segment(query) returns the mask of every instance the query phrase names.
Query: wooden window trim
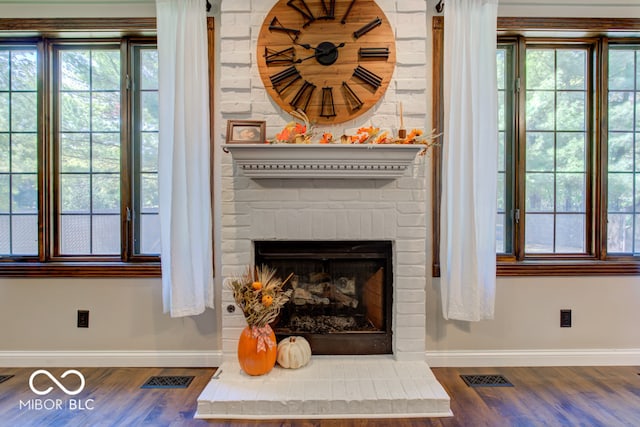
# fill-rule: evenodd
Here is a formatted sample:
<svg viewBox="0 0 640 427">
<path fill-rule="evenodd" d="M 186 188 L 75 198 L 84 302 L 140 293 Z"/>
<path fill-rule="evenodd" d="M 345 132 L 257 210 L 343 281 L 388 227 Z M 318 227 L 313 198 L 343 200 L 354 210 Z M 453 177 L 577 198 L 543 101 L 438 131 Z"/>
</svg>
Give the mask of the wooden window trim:
<svg viewBox="0 0 640 427">
<path fill-rule="evenodd" d="M 532 257 L 518 261 L 518 253 L 513 256 L 497 255 L 496 259 L 498 276 L 539 276 L 636 275 L 640 274 L 640 261 L 630 256 L 608 257 L 606 251 L 606 236 L 601 233 L 596 233 L 592 237 L 595 256 L 567 256 L 555 255 Z M 605 37 L 614 35 L 618 38 L 623 38 L 633 32 L 637 35 L 640 30 L 640 19 L 560 18 L 533 18 L 499 17 L 497 23 L 498 35 L 511 36 L 525 35 L 530 36 L 540 35 L 542 31 L 551 36 L 574 36 L 578 38 L 599 37 L 604 38 L 596 55 L 598 61 L 597 68 L 602 71 L 606 65 L 605 57 L 608 43 L 614 43 Z M 440 134 L 443 130 L 444 125 L 443 96 L 443 74 L 442 63 L 444 39 L 444 16 L 434 16 L 432 22 L 433 71 L 432 76 L 432 114 L 433 128 Z M 440 276 L 440 228 L 441 175 L 442 152 L 440 146 L 435 146 L 432 158 L 432 201 L 433 253 L 432 274 L 435 278 Z M 601 229 L 606 222 L 606 213 L 603 208 L 606 197 L 606 191 L 604 171 L 607 166 L 599 159 L 606 159 L 606 147 L 602 144 L 596 144 L 600 151 L 592 152 L 601 168 L 597 172 L 598 182 L 593 182 L 593 209 L 597 212 L 590 216 L 595 223 L 593 229 Z M 594 102 L 598 111 L 606 111 L 606 96 L 602 96 L 605 83 L 601 78 Z M 607 134 L 606 121 L 598 119 L 593 134 L 598 140 Z M 523 251 L 524 234 L 515 229 L 516 237 L 520 242 L 519 249 Z M 524 115 L 523 105 L 519 105 L 519 110 L 516 114 Z M 522 163 L 522 154 L 515 160 Z"/>
<path fill-rule="evenodd" d="M 39 254 L 37 259 L 30 258 L 22 260 L 18 257 L 11 260 L 0 260 L 0 277 L 131 277 L 140 278 L 161 277 L 161 266 L 157 257 L 138 256 L 133 259 L 127 259 L 128 255 L 124 253 L 121 260 L 116 257 L 110 260 L 81 257 L 68 257 L 63 260 L 52 260 L 50 248 L 43 244 L 44 240 L 39 238 Z M 10 32 L 15 35 L 15 39 L 23 41 L 28 38 L 37 43 L 41 37 L 52 38 L 63 38 L 70 37 L 92 39 L 88 33 L 99 32 L 106 37 L 145 37 L 156 34 L 156 18 L 119 18 L 27 19 L 0 18 L 0 34 Z M 51 189 L 51 179 L 44 179 L 52 159 L 44 157 L 46 154 L 39 150 L 40 162 L 38 183 L 40 208 L 39 217 L 40 225 L 51 220 L 51 216 L 47 212 Z M 213 17 L 207 17 L 207 33 L 209 68 L 210 120 L 212 128 L 214 121 L 214 90 L 215 30 Z M 38 115 L 38 125 L 43 137 L 51 138 L 48 117 L 44 118 L 41 111 Z M 42 105 L 51 101 L 47 82 L 39 81 L 38 85 L 42 99 Z M 39 54 L 44 60 L 38 62 L 41 68 L 48 59 L 46 48 L 39 42 Z M 214 157 L 214 150 L 211 150 L 211 167 L 213 171 Z M 211 191 L 213 201 L 213 174 L 211 174 Z M 212 131 L 210 141 L 212 148 L 214 141 Z M 48 223 L 44 230 L 51 230 Z M 4 40 L 13 40 L 10 35 Z M 39 226 L 40 234 L 44 227 Z M 122 242 L 123 247 L 129 242 Z"/>
</svg>

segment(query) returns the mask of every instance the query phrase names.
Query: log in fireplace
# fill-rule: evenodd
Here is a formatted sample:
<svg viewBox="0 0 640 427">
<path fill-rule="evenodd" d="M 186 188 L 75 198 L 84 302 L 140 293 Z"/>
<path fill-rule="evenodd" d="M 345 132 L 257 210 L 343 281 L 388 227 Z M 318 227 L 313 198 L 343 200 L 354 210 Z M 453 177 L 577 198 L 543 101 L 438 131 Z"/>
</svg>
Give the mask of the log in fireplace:
<svg viewBox="0 0 640 427">
<path fill-rule="evenodd" d="M 294 273 L 287 286 L 293 288 L 292 297 L 283 309 L 274 326 L 278 339 L 293 335 L 304 336 L 310 343 L 313 354 L 392 354 L 392 294 L 393 282 L 392 259 L 392 243 L 388 241 L 255 241 L 255 265 L 267 265 L 277 270 L 279 276 L 283 278 Z"/>
</svg>

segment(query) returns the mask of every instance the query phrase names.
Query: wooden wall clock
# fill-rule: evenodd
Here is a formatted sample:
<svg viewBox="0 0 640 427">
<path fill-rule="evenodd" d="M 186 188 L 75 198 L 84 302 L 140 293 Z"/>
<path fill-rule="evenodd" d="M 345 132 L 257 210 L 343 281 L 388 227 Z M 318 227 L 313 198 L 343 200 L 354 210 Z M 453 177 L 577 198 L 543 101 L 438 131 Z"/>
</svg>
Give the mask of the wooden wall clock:
<svg viewBox="0 0 640 427">
<path fill-rule="evenodd" d="M 278 0 L 266 17 L 257 40 L 257 58 L 259 73 L 269 96 L 286 112 L 302 109 L 312 121 L 320 125 L 341 123 L 359 116 L 371 108 L 384 94 L 390 82 L 395 67 L 396 55 L 394 32 L 384 13 L 374 0 Z"/>
</svg>

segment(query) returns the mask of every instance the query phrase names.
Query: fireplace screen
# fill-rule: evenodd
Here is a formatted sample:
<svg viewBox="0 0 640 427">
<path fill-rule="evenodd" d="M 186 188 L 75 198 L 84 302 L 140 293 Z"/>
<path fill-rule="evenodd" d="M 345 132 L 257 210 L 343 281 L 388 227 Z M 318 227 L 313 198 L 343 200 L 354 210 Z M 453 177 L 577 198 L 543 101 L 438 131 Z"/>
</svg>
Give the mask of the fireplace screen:
<svg viewBox="0 0 640 427">
<path fill-rule="evenodd" d="M 392 246 L 389 241 L 264 241 L 255 243 L 256 265 L 264 264 L 277 269 L 279 276 L 283 278 L 294 273 L 288 285 L 293 289 L 292 297 L 282 311 L 274 327 L 279 339 L 293 335 L 301 335 L 309 340 L 314 354 L 387 354 L 392 352 L 391 328 L 392 262 L 391 258 Z"/>
</svg>

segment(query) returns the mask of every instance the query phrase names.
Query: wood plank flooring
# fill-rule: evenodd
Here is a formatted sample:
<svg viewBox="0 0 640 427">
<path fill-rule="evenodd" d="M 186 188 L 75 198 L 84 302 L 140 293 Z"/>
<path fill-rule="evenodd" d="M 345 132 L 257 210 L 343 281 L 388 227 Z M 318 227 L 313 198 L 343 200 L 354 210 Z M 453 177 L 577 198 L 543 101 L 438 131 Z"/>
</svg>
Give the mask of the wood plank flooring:
<svg viewBox="0 0 640 427">
<path fill-rule="evenodd" d="M 455 416 L 448 418 L 375 420 L 284 420 L 260 421 L 195 420 L 196 399 L 215 371 L 209 368 L 77 368 L 86 378 L 85 390 L 75 396 L 65 395 L 51 380 L 40 374 L 33 382 L 40 391 L 53 386 L 51 393 L 45 396 L 37 396 L 29 389 L 29 377 L 36 369 L 0 368 L 0 375 L 8 374 L 15 376 L 0 384 L 0 427 L 27 426 L 49 427 L 86 426 L 174 426 L 178 427 L 237 426 L 363 427 L 466 426 L 476 427 L 487 426 L 640 426 L 640 367 L 474 368 L 434 368 L 433 372 L 451 396 L 451 407 Z M 187 389 L 141 389 L 140 386 L 153 375 L 192 375 L 196 377 Z M 461 380 L 460 374 L 501 374 L 513 383 L 515 387 L 494 387 L 470 388 Z M 71 390 L 79 387 L 79 381 L 71 375 L 61 382 Z M 36 398 L 41 399 L 43 406 L 52 408 L 31 409 L 25 404 Z M 57 379 L 67 369 L 48 369 Z M 69 399 L 74 399 L 75 409 L 70 407 Z M 54 407 L 60 399 L 60 409 Z"/>
</svg>

